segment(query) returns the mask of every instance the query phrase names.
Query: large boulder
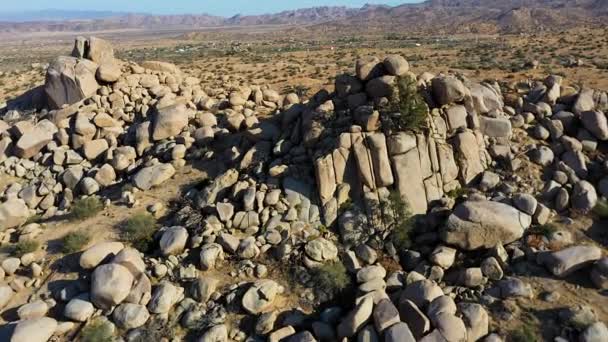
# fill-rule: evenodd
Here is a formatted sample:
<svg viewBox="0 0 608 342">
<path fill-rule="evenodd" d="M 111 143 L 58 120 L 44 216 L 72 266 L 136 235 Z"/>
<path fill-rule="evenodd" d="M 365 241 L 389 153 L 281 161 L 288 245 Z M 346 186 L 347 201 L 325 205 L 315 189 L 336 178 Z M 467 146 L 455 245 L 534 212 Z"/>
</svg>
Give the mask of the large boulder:
<svg viewBox="0 0 608 342">
<path fill-rule="evenodd" d="M 465 98 L 469 91 L 459 79 L 455 77 L 450 75 L 451 76 L 440 76 L 433 78 L 431 84 L 434 97 L 435 101 L 441 106 L 458 102 L 462 102 Z"/>
<path fill-rule="evenodd" d="M 508 244 L 522 237 L 524 232 L 531 224 L 531 217 L 509 205 L 503 203 L 490 201 L 468 201 L 457 206 L 446 222 L 445 226 L 441 233 L 441 237 L 443 241 L 449 244 L 457 246 L 465 250 L 474 250 L 484 248 L 491 248 L 495 247 L 499 244 Z"/>
<path fill-rule="evenodd" d="M 142 190 L 148 190 L 153 187 L 161 184 L 172 177 L 175 173 L 175 168 L 170 164 L 165 164 L 161 163 L 159 164 L 143 168 L 134 176 L 133 180 L 133 184 L 138 188 Z"/>
<path fill-rule="evenodd" d="M 152 139 L 155 141 L 166 139 L 170 137 L 178 135 L 188 124 L 189 115 L 188 110 L 184 104 L 175 104 L 157 109 L 157 110 L 154 116 L 152 130 Z"/>
<path fill-rule="evenodd" d="M 62 56 L 55 59 L 50 65 L 46 72 L 45 90 L 49 107 L 53 109 L 58 109 L 67 104 L 73 104 L 90 97 L 95 94 L 99 86 L 95 77 L 98 65 L 90 60 Z"/>
<path fill-rule="evenodd" d="M 108 309 L 122 302 L 129 295 L 134 279 L 132 273 L 124 266 L 117 264 L 105 264 L 96 268 L 92 275 L 91 288 L 91 301 L 99 308 Z"/>
<path fill-rule="evenodd" d="M 560 251 L 540 253 L 537 258 L 538 263 L 544 265 L 556 276 L 560 277 L 564 277 L 602 258 L 602 251 L 600 248 L 593 246 L 574 246 Z"/>
<path fill-rule="evenodd" d="M 18 227 L 26 222 L 30 214 L 29 209 L 23 200 L 15 198 L 11 198 L 5 202 L 0 205 L 0 231 L 11 228 Z"/>
<path fill-rule="evenodd" d="M 271 308 L 277 295 L 281 292 L 281 288 L 279 284 L 272 280 L 260 280 L 255 283 L 247 290 L 242 299 L 242 307 L 248 312 L 255 315 L 266 311 Z"/>
<path fill-rule="evenodd" d="M 21 158 L 28 159 L 34 156 L 49 143 L 53 140 L 54 134 L 58 132 L 57 127 L 51 122 L 47 120 L 42 120 L 31 129 L 25 132 L 18 140 L 14 148 L 15 155 Z"/>
<path fill-rule="evenodd" d="M 32 319 L 20 321 L 16 326 L 14 331 L 9 342 L 45 342 L 49 340 L 54 333 L 58 325 L 57 321 L 55 319 L 46 317 Z"/>
</svg>

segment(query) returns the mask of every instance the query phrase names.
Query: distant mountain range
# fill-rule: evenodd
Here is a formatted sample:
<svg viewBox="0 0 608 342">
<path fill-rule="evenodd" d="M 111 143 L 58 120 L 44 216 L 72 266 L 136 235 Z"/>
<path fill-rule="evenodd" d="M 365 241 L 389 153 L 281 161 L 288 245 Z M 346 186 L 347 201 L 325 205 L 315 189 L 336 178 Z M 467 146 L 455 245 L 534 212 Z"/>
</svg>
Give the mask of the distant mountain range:
<svg viewBox="0 0 608 342">
<path fill-rule="evenodd" d="M 0 14 L 0 32 L 80 32 L 122 29 L 197 29 L 209 27 L 271 25 L 289 25 L 306 26 L 313 30 L 320 29 L 325 31 L 362 30 L 366 32 L 383 31 L 399 32 L 405 30 L 409 32 L 461 33 L 472 32 L 486 33 L 507 32 L 525 32 L 554 29 L 562 29 L 579 25 L 605 25 L 608 21 L 608 0 L 429 0 L 416 4 L 405 4 L 393 7 L 382 5 L 367 5 L 360 8 L 336 7 L 318 7 L 284 11 L 279 13 L 260 15 L 238 15 L 228 18 L 202 14 L 174 15 L 157 15 L 109 12 L 64 11 L 46 11 Z"/>
</svg>

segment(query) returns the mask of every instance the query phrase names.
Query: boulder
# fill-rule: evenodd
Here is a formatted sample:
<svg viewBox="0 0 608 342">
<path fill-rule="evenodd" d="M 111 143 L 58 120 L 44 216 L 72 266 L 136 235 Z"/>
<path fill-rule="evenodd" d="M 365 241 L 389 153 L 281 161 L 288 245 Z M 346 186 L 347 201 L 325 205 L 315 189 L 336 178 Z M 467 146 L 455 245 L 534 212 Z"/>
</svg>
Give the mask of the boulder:
<svg viewBox="0 0 608 342">
<path fill-rule="evenodd" d="M 49 66 L 47 70 L 44 89 L 47 96 L 48 105 L 53 109 L 60 109 L 64 105 L 71 105 L 94 95 L 99 87 L 95 77 L 98 65 L 90 60 L 62 56 L 56 58 Z"/>
<path fill-rule="evenodd" d="M 464 85 L 460 80 L 453 76 L 439 76 L 432 79 L 431 84 L 434 98 L 439 105 L 441 106 L 463 101 L 468 92 L 468 91 Z"/>
<path fill-rule="evenodd" d="M 416 340 L 414 337 L 407 324 L 402 322 L 393 325 L 385 331 L 385 335 L 384 340 L 386 342 L 415 342 Z"/>
<path fill-rule="evenodd" d="M 155 113 L 154 113 L 152 129 L 152 139 L 155 141 L 163 140 L 177 135 L 188 125 L 189 115 L 188 110 L 184 104 L 176 104 L 157 109 Z"/>
<path fill-rule="evenodd" d="M 487 136 L 497 138 L 507 138 L 511 136 L 512 132 L 512 128 L 511 121 L 507 118 L 493 118 L 482 116 L 480 119 L 480 128 L 482 133 Z"/>
<path fill-rule="evenodd" d="M 537 258 L 538 263 L 548 268 L 555 276 L 564 277 L 602 258 L 602 251 L 600 248 L 593 246 L 584 246 L 574 246 L 559 251 L 540 253 Z"/>
<path fill-rule="evenodd" d="M 55 319 L 46 317 L 32 319 L 20 321 L 15 327 L 15 329 L 11 337 L 10 342 L 47 342 L 54 333 L 58 325 L 57 321 Z"/>
<path fill-rule="evenodd" d="M 22 199 L 11 198 L 6 201 L 0 205 L 0 232 L 10 228 L 18 227 L 22 225 L 26 222 L 30 215 L 29 208 Z"/>
<path fill-rule="evenodd" d="M 97 79 L 101 82 L 106 83 L 113 83 L 119 80 L 122 74 L 120 66 L 114 63 L 103 63 L 98 67 L 96 74 Z"/>
<path fill-rule="evenodd" d="M 129 303 L 123 303 L 118 306 L 112 313 L 113 321 L 119 328 L 128 330 L 140 327 L 144 325 L 147 321 L 150 316 L 149 312 L 144 305 L 141 305 Z"/>
<path fill-rule="evenodd" d="M 282 292 L 279 284 L 272 280 L 259 280 L 250 287 L 245 293 L 241 302 L 244 309 L 251 314 L 258 314 L 266 311 L 271 308 L 277 295 Z"/>
<path fill-rule="evenodd" d="M 220 324 L 214 326 L 205 332 L 196 342 L 228 342 L 228 330 L 225 324 Z"/>
<path fill-rule="evenodd" d="M 582 212 L 587 213 L 594 209 L 597 204 L 598 200 L 598 196 L 594 186 L 590 183 L 586 181 L 580 181 L 575 184 L 572 193 L 570 200 L 573 208 Z"/>
<path fill-rule="evenodd" d="M 186 245 L 188 238 L 188 231 L 184 227 L 176 226 L 177 227 L 172 227 L 165 230 L 161 238 L 159 243 L 161 252 L 164 256 L 175 255 L 182 253 Z"/>
<path fill-rule="evenodd" d="M 124 247 L 123 243 L 117 242 L 101 242 L 87 249 L 80 257 L 79 265 L 84 269 L 92 269 L 96 267 L 105 260 L 107 260 L 111 257 L 118 254 Z"/>
<path fill-rule="evenodd" d="M 159 185 L 170 179 L 175 173 L 175 169 L 172 164 L 159 163 L 159 164 L 154 165 L 146 167 L 137 172 L 137 173 L 133 178 L 133 184 L 137 187 L 142 190 L 148 190 L 155 186 Z"/>
<path fill-rule="evenodd" d="M 586 111 L 582 112 L 580 118 L 585 128 L 595 136 L 599 140 L 603 141 L 608 140 L 608 120 L 605 114 L 599 111 Z"/>
<path fill-rule="evenodd" d="M 305 249 L 306 255 L 313 260 L 319 262 L 323 262 L 336 259 L 338 255 L 338 250 L 334 244 L 330 241 L 323 238 L 318 238 L 307 243 Z"/>
<path fill-rule="evenodd" d="M 409 64 L 403 56 L 399 55 L 389 55 L 384 59 L 383 63 L 384 67 L 389 75 L 396 76 L 401 76 L 405 74 L 409 71 Z"/>
<path fill-rule="evenodd" d="M 402 302 L 406 300 L 409 300 L 415 304 L 419 308 L 424 309 L 429 304 L 436 298 L 444 295 L 442 289 L 434 282 L 430 280 L 422 280 L 416 281 L 410 284 L 404 289 L 402 293 L 399 301 Z"/>
<path fill-rule="evenodd" d="M 10 286 L 6 285 L 0 285 L 0 309 L 4 308 L 10 301 L 13 297 L 15 293 Z"/>
<path fill-rule="evenodd" d="M 58 132 L 57 127 L 51 122 L 45 119 L 41 121 L 32 128 L 24 133 L 17 142 L 14 147 L 14 152 L 17 157 L 28 159 L 34 156 L 52 141 L 54 134 Z"/>
<path fill-rule="evenodd" d="M 92 316 L 95 311 L 95 307 L 93 305 L 89 300 L 89 295 L 83 295 L 72 299 L 68 302 L 64 309 L 64 316 L 74 321 L 81 322 L 85 322 Z"/>
<path fill-rule="evenodd" d="M 38 300 L 22 305 L 17 311 L 18 316 L 21 320 L 25 320 L 43 317 L 47 314 L 49 308 L 48 304 L 44 301 L 40 300 Z"/>
<path fill-rule="evenodd" d="M 84 54 L 84 58 L 88 59 L 98 64 L 110 63 L 114 63 L 114 51 L 112 46 L 110 42 L 106 40 L 100 38 L 94 37 L 89 37 L 85 42 Z"/>
<path fill-rule="evenodd" d="M 108 309 L 120 303 L 129 295 L 134 279 L 132 273 L 124 266 L 117 264 L 106 264 L 97 267 L 92 275 L 91 286 L 91 301 L 99 308 L 104 309 Z"/>
<path fill-rule="evenodd" d="M 184 298 L 184 289 L 166 281 L 162 281 L 158 286 L 156 286 L 153 292 L 149 303 L 148 304 L 148 308 L 151 313 L 160 314 L 165 314 L 169 312 L 173 306 Z"/>
<path fill-rule="evenodd" d="M 398 190 L 402 198 L 407 204 L 412 214 L 426 214 L 428 207 L 425 191 L 419 153 L 418 149 L 414 148 L 403 154 L 396 155 L 392 156 L 393 168 L 395 171 L 395 176 Z"/>
<path fill-rule="evenodd" d="M 372 315 L 374 303 L 373 297 L 368 295 L 364 297 L 356 307 L 351 311 L 349 313 L 340 323 L 337 328 L 338 339 L 340 340 L 346 337 L 351 337 L 355 335 L 368 321 Z"/>
<path fill-rule="evenodd" d="M 400 317 L 399 312 L 392 302 L 388 299 L 383 299 L 375 305 L 373 312 L 373 318 L 376 329 L 379 333 L 383 332 L 388 328 L 393 325 L 400 322 Z"/>
<path fill-rule="evenodd" d="M 606 290 L 608 289 L 608 258 L 604 257 L 596 263 L 595 263 L 591 272 L 591 279 L 596 287 L 599 289 Z"/>
<path fill-rule="evenodd" d="M 440 235 L 443 241 L 448 244 L 453 245 L 465 250 L 474 250 L 482 248 L 492 248 L 501 243 L 506 244 L 510 243 L 522 237 L 525 231 L 531 224 L 532 220 L 530 216 L 504 203 L 489 201 L 467 201 L 457 206 L 449 217 Z"/>
</svg>

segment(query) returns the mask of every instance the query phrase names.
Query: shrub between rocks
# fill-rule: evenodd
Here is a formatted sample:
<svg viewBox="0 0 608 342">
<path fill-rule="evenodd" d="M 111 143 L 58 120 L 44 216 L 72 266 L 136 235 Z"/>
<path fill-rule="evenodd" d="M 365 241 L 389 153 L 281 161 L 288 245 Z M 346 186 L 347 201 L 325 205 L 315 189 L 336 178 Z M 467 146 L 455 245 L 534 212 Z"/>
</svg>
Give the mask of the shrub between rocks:
<svg viewBox="0 0 608 342">
<path fill-rule="evenodd" d="M 406 203 L 397 191 L 393 191 L 389 196 L 388 201 L 388 208 L 392 214 L 393 225 L 392 240 L 393 244 L 400 250 L 406 249 L 411 247 L 411 239 L 410 235 L 414 227 L 415 222 L 413 216 L 411 215 Z"/>
<path fill-rule="evenodd" d="M 602 200 L 599 200 L 593 211 L 596 215 L 603 219 L 604 219 L 608 218 L 608 201 L 604 199 L 600 199 Z"/>
<path fill-rule="evenodd" d="M 32 240 L 26 240 L 24 241 L 20 241 L 14 246 L 13 253 L 11 253 L 17 257 L 20 257 L 28 253 L 31 253 L 36 251 L 40 247 L 40 243 L 38 241 Z"/>
<path fill-rule="evenodd" d="M 156 230 L 156 219 L 151 214 L 144 212 L 135 214 L 127 220 L 125 222 L 122 228 L 122 234 L 123 240 L 130 243 L 135 248 L 143 252 L 148 251 L 153 240 L 153 236 Z"/>
<path fill-rule="evenodd" d="M 420 132 L 426 128 L 426 122 L 429 111 L 428 105 L 418 91 L 416 80 L 408 75 L 398 77 L 396 84 L 393 90 L 393 94 L 384 115 L 389 114 L 391 119 L 387 120 L 390 128 L 397 131 L 409 131 Z"/>
<path fill-rule="evenodd" d="M 534 327 L 529 324 L 524 324 L 520 330 L 512 331 L 509 335 L 508 341 L 513 342 L 535 342 L 539 341 L 536 336 Z"/>
<path fill-rule="evenodd" d="M 85 232 L 78 231 L 76 232 L 71 232 L 64 236 L 63 240 L 62 249 L 63 253 L 68 254 L 76 253 L 83 249 L 83 248 L 90 240 L 90 236 Z"/>
<path fill-rule="evenodd" d="M 84 327 L 81 332 L 81 342 L 111 342 L 114 340 L 113 335 L 113 330 L 108 323 L 100 319 L 96 319 Z"/>
<path fill-rule="evenodd" d="M 351 280 L 345 267 L 341 262 L 337 261 L 324 264 L 313 271 L 313 279 L 317 290 L 331 294 L 335 294 L 343 290 L 349 286 L 351 282 Z"/>
<path fill-rule="evenodd" d="M 71 210 L 70 219 L 74 221 L 84 220 L 90 218 L 94 216 L 102 210 L 104 206 L 101 200 L 97 197 L 88 197 L 86 198 L 79 199 L 74 202 Z"/>
</svg>

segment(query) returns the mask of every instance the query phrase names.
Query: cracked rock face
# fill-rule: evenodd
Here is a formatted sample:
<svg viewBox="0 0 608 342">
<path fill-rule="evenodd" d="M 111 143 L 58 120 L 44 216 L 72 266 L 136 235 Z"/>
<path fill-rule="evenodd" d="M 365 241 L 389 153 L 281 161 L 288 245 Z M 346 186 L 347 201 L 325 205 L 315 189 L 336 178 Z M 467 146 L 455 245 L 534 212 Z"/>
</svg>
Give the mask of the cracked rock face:
<svg viewBox="0 0 608 342">
<path fill-rule="evenodd" d="M 458 247 L 465 250 L 474 250 L 484 248 L 492 248 L 499 244 L 503 244 L 510 243 L 522 237 L 524 232 L 531 224 L 532 220 L 531 216 L 519 211 L 513 207 L 503 203 L 487 201 L 467 201 L 456 207 L 454 211 L 449 217 L 441 234 L 442 240 L 447 243 Z"/>
</svg>

